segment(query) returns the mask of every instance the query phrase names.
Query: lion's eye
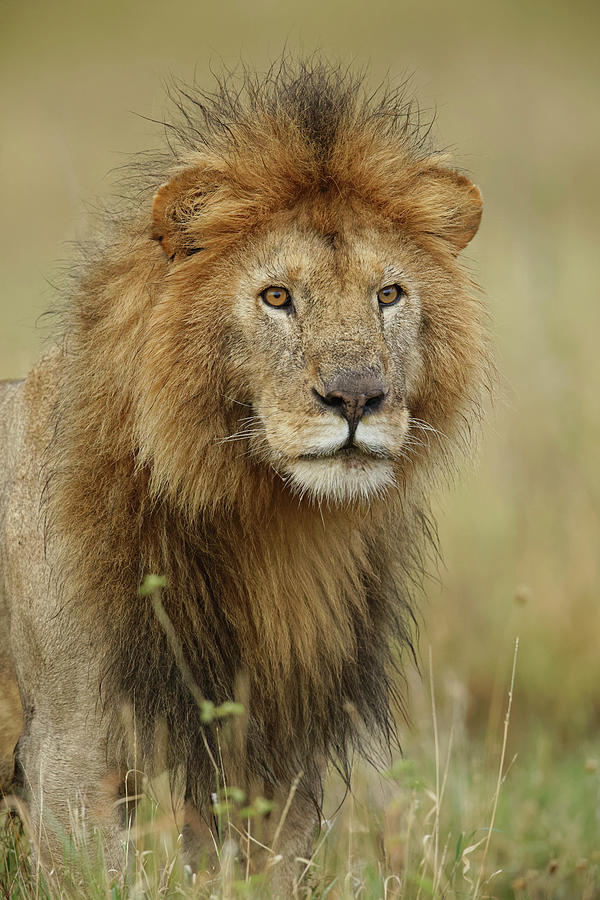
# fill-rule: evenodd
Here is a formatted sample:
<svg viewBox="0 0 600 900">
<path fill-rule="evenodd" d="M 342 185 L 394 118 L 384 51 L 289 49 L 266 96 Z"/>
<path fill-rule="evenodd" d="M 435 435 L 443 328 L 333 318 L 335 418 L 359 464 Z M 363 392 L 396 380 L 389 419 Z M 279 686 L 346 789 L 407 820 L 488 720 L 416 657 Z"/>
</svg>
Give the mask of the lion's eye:
<svg viewBox="0 0 600 900">
<path fill-rule="evenodd" d="M 263 291 L 260 296 L 266 304 L 273 307 L 280 308 L 291 306 L 291 295 L 285 288 L 274 286 L 272 286 Z"/>
<path fill-rule="evenodd" d="M 381 306 L 390 306 L 396 304 L 399 300 L 405 296 L 405 293 L 399 284 L 393 284 L 384 287 L 379 290 L 377 295 L 378 301 Z"/>
</svg>

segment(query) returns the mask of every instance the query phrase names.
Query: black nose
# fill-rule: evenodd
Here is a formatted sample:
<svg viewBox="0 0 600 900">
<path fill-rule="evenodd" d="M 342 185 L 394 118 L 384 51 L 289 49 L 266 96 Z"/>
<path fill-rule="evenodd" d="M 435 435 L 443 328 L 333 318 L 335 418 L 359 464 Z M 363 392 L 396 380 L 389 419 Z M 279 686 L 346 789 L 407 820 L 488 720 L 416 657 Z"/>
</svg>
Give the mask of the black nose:
<svg viewBox="0 0 600 900">
<path fill-rule="evenodd" d="M 339 410 L 340 414 L 348 421 L 350 428 L 350 436 L 352 437 L 360 420 L 365 414 L 376 411 L 382 404 L 386 393 L 385 384 L 381 377 L 371 371 L 355 372 L 344 371 L 323 384 L 324 394 L 314 390 L 321 403 L 329 407 Z"/>
</svg>

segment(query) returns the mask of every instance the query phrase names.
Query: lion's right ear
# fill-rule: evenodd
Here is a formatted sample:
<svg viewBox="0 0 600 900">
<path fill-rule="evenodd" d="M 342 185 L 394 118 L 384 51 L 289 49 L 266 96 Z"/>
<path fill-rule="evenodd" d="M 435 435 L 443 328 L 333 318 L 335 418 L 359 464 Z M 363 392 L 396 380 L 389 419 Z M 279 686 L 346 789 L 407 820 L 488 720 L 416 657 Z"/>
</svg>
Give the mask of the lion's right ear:
<svg viewBox="0 0 600 900">
<path fill-rule="evenodd" d="M 198 250 L 188 229 L 189 224 L 198 210 L 204 192 L 201 185 L 202 179 L 200 171 L 196 169 L 188 169 L 175 176 L 169 181 L 159 187 L 154 198 L 152 210 L 152 237 L 159 242 L 169 260 L 179 255 L 186 256 Z"/>
</svg>

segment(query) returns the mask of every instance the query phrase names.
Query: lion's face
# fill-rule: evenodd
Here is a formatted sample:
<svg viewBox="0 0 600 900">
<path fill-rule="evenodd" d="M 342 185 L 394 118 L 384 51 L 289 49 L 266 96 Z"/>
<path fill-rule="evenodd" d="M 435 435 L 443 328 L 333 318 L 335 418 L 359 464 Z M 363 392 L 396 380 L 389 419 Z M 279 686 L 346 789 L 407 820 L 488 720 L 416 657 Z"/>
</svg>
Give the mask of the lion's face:
<svg viewBox="0 0 600 900">
<path fill-rule="evenodd" d="M 138 383 L 136 434 L 139 458 L 150 465 L 155 490 L 168 490 L 192 511 L 235 495 L 251 502 L 250 493 L 275 484 L 264 472 L 277 473 L 295 494 L 338 505 L 367 500 L 405 481 L 414 464 L 438 447 L 445 451 L 467 405 L 476 405 L 475 391 L 484 365 L 485 345 L 480 306 L 456 257 L 476 232 L 481 214 L 481 193 L 463 176 L 425 161 L 412 163 L 384 146 L 378 156 L 370 144 L 368 153 L 331 159 L 317 191 L 313 178 L 322 163 L 312 158 L 306 170 L 297 168 L 298 147 L 272 149 L 272 169 L 263 171 L 264 156 L 239 150 L 227 164 L 202 157 L 159 188 L 153 202 L 152 236 L 160 243 L 164 256 L 157 249 L 157 301 L 150 313 L 142 361 L 144 376 Z"/>
<path fill-rule="evenodd" d="M 350 222 L 334 234 L 323 234 L 300 221 L 259 235 L 238 259 L 241 274 L 235 286 L 234 312 L 245 351 L 240 357 L 242 373 L 236 393 L 248 405 L 231 440 L 248 440 L 251 453 L 273 467 L 298 493 L 337 502 L 365 499 L 395 483 L 395 465 L 402 456 L 410 419 L 411 401 L 417 389 L 423 362 L 418 342 L 421 319 L 420 282 L 409 247 L 392 232 Z"/>
</svg>

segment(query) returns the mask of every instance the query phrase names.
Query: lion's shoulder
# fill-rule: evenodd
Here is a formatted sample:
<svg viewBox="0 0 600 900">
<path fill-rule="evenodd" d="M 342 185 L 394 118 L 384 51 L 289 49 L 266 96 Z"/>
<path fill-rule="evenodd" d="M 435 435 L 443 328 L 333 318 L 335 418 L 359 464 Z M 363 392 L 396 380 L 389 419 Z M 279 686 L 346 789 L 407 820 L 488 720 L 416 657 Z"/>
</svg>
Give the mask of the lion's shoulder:
<svg viewBox="0 0 600 900">
<path fill-rule="evenodd" d="M 40 494 L 44 468 L 43 463 L 45 452 L 51 440 L 54 429 L 55 409 L 59 386 L 59 375 L 63 360 L 61 352 L 56 348 L 45 354 L 25 379 L 0 382 L 0 521 L 4 533 L 2 543 L 6 546 L 10 541 L 15 516 L 22 522 L 25 506 L 39 510 Z"/>
<path fill-rule="evenodd" d="M 53 426 L 56 404 L 60 389 L 60 377 L 64 364 L 64 355 L 58 347 L 54 347 L 42 357 L 23 382 L 23 394 L 20 415 L 24 438 L 31 451 L 42 453 L 48 445 Z"/>
<path fill-rule="evenodd" d="M 54 347 L 45 354 L 24 378 L 0 380 L 0 448 L 3 456 L 8 445 L 14 443 L 15 436 L 21 435 L 31 439 L 36 443 L 47 434 L 57 396 L 59 377 L 64 361 L 64 355 L 58 347 Z"/>
</svg>

